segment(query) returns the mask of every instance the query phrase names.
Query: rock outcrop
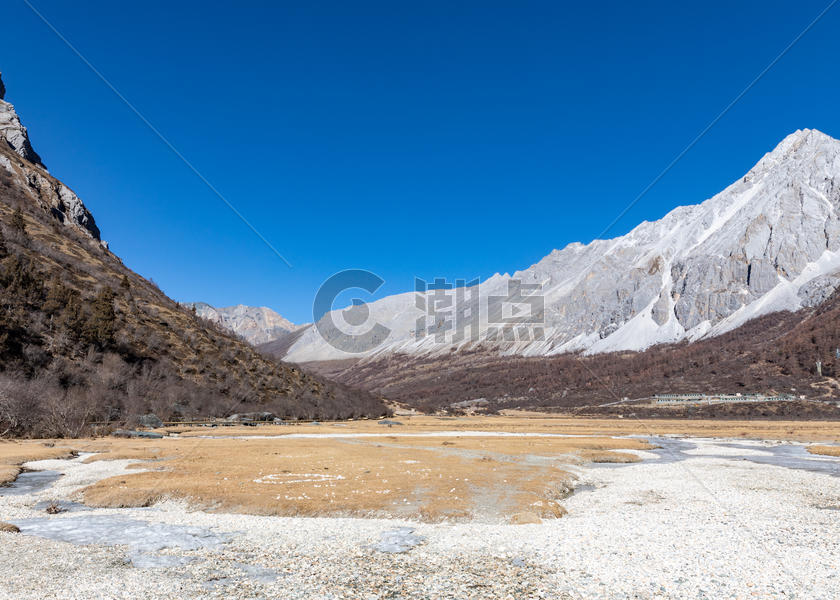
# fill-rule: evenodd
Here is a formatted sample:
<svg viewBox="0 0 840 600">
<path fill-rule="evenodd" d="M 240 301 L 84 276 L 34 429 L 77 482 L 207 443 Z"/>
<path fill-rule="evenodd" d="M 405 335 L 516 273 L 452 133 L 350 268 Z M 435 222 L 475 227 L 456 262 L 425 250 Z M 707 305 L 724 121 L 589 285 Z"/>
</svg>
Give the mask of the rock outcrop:
<svg viewBox="0 0 840 600">
<path fill-rule="evenodd" d="M 5 95 L 6 89 L 0 78 L 0 135 L 11 148 L 20 156 L 30 162 L 39 165 L 43 167 L 41 159 L 32 147 L 28 135 L 26 128 L 22 125 L 13 105 L 5 101 Z"/>
<path fill-rule="evenodd" d="M 5 94 L 5 88 L 0 80 L 0 139 L 0 144 L 4 142 L 14 153 L 0 153 L 0 169 L 5 170 L 20 187 L 25 189 L 35 202 L 65 225 L 75 227 L 97 240 L 100 240 L 100 232 L 92 215 L 80 199 L 72 190 L 49 174 L 38 155 L 31 146 L 26 129 L 22 124 L 12 105 L 2 100 Z"/>
</svg>

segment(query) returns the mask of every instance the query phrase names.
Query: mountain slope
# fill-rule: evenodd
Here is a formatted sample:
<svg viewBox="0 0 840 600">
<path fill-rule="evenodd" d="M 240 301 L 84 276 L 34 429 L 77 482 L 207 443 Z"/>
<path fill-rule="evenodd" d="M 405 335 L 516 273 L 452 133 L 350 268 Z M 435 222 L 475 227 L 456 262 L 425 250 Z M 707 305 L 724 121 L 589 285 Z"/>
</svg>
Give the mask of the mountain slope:
<svg viewBox="0 0 840 600">
<path fill-rule="evenodd" d="M 840 289 L 819 306 L 761 316 L 727 333 L 690 343 L 663 344 L 638 352 L 616 352 L 593 355 L 569 354 L 546 357 L 502 356 L 495 352 L 476 350 L 439 355 L 379 355 L 356 360 L 310 363 L 310 367 L 346 383 L 360 386 L 399 402 L 426 409 L 449 409 L 453 404 L 473 399 L 485 399 L 489 410 L 508 408 L 543 410 L 567 410 L 615 403 L 623 398 L 643 398 L 666 393 L 772 393 L 801 395 L 831 403 L 785 403 L 772 409 L 778 416 L 838 418 L 840 393 Z M 766 406 L 747 406 L 739 416 L 773 415 Z M 600 408 L 594 412 L 631 413 L 640 411 L 637 406 Z"/>
<path fill-rule="evenodd" d="M 126 420 L 153 410 L 162 418 L 210 416 L 264 409 L 287 418 L 333 418 L 384 414 L 382 402 L 368 394 L 267 358 L 243 341 L 171 300 L 152 283 L 131 271 L 102 243 L 92 215 L 72 191 L 49 174 L 34 153 L 12 105 L 0 101 L 0 267 L 0 435 L 66 436 L 79 434 L 92 421 Z"/>
<path fill-rule="evenodd" d="M 194 308 L 198 316 L 218 324 L 254 345 L 268 343 L 285 337 L 300 327 L 292 323 L 276 312 L 266 307 L 255 307 L 240 305 L 229 307 L 215 307 L 203 302 L 185 304 L 189 308 Z"/>
<path fill-rule="evenodd" d="M 415 337 L 416 320 L 425 313 L 418 309 L 414 293 L 391 296 L 367 305 L 373 321 L 387 327 L 390 333 L 381 345 L 356 353 L 343 352 L 314 328 L 308 330 L 287 350 L 286 359 L 299 362 L 395 353 L 424 354 L 447 353 L 454 348 L 466 351 L 480 347 L 504 354 L 551 355 L 580 351 L 591 353 L 644 349 L 656 344 L 713 337 L 767 313 L 818 305 L 840 285 L 840 142 L 816 130 L 800 130 L 787 137 L 746 175 L 719 194 L 699 205 L 678 207 L 658 221 L 642 223 L 626 235 L 613 239 L 571 244 L 512 276 L 498 274 L 476 287 L 482 304 L 466 322 L 479 331 L 478 342 L 436 341 L 435 336 Z M 540 286 L 544 302 L 544 336 L 508 327 L 504 342 L 493 339 L 493 318 L 486 299 L 509 294 L 511 281 Z M 334 311 L 332 318 L 340 323 L 342 311 Z M 428 292 L 422 304 L 432 300 Z"/>
</svg>

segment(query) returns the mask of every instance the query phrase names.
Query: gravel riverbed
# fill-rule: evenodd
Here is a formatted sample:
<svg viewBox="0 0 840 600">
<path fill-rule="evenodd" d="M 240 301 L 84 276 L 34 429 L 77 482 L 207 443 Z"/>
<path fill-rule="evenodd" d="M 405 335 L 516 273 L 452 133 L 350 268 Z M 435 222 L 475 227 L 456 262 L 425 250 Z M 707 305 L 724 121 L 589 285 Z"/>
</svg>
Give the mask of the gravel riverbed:
<svg viewBox="0 0 840 600">
<path fill-rule="evenodd" d="M 47 488 L 20 495 L 0 495 L 0 520 L 17 524 L 24 533 L 0 533 L 0 599 L 189 598 L 572 598 L 576 599 L 769 598 L 834 599 L 840 597 L 840 478 L 831 472 L 839 459 L 799 457 L 801 446 L 774 443 L 715 440 L 679 440 L 672 449 L 638 453 L 646 460 L 633 465 L 577 467 L 580 491 L 564 501 L 568 516 L 538 524 L 448 523 L 432 524 L 393 519 L 287 518 L 208 513 L 172 501 L 141 509 L 86 509 L 72 505 L 61 514 L 47 515 L 42 508 L 44 500 L 73 500 L 78 489 L 105 477 L 138 471 L 125 468 L 134 461 L 83 462 L 79 460 L 30 462 L 27 468 L 57 471 L 63 475 Z M 796 467 L 809 466 L 788 459 L 815 461 L 815 469 L 780 466 L 764 460 L 776 451 Z"/>
</svg>

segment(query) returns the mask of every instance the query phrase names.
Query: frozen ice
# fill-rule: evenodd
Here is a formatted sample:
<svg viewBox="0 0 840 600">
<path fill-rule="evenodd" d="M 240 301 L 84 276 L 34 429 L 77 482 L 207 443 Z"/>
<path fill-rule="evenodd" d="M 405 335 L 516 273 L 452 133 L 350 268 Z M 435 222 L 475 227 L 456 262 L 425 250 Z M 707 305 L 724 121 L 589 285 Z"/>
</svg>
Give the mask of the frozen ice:
<svg viewBox="0 0 840 600">
<path fill-rule="evenodd" d="M 47 470 L 41 471 L 30 471 L 21 473 L 14 482 L 6 486 L 0 486 L 0 496 L 7 496 L 31 494 L 45 489 L 61 477 L 62 474 L 56 471 Z"/>
<path fill-rule="evenodd" d="M 215 534 L 208 529 L 147 522 L 114 515 L 80 515 L 71 517 L 33 518 L 12 521 L 24 535 L 31 535 L 78 545 L 94 544 L 125 545 L 129 547 L 128 555 L 133 565 L 142 568 L 169 566 L 185 563 L 184 558 L 175 556 L 159 555 L 159 551 L 166 549 L 193 550 L 217 547 L 229 541 L 227 536 Z"/>
<path fill-rule="evenodd" d="M 380 541 L 372 546 L 373 548 L 381 552 L 390 553 L 403 553 L 408 551 L 422 542 L 426 538 L 414 534 L 412 528 L 406 527 L 402 527 L 394 530 L 385 531 L 380 534 Z"/>
</svg>

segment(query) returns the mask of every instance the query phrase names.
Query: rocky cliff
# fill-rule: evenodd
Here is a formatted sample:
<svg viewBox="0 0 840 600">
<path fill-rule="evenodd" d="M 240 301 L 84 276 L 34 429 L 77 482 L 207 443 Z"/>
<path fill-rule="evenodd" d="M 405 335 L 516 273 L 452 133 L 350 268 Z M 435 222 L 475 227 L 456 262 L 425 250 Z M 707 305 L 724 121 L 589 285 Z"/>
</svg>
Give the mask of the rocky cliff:
<svg viewBox="0 0 840 600">
<path fill-rule="evenodd" d="M 0 143 L 5 143 L 13 153 L 0 156 L 0 168 L 5 169 L 33 201 L 44 210 L 50 213 L 62 223 L 77 228 L 98 241 L 100 238 L 100 232 L 93 217 L 80 199 L 72 190 L 49 174 L 31 145 L 26 128 L 22 125 L 13 105 L 5 101 L 5 87 L 0 79 Z"/>
<path fill-rule="evenodd" d="M 37 153 L 33 149 L 26 129 L 21 123 L 20 119 L 15 111 L 14 106 L 4 100 L 6 91 L 5 86 L 0 78 L 0 135 L 14 152 L 28 161 L 43 167 L 41 160 Z"/>
</svg>

